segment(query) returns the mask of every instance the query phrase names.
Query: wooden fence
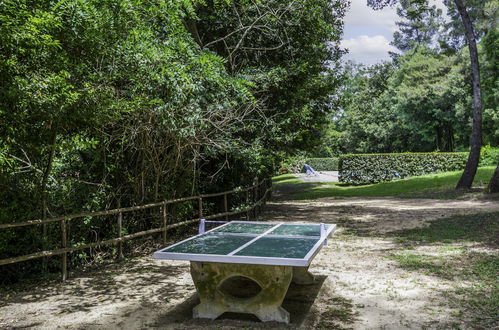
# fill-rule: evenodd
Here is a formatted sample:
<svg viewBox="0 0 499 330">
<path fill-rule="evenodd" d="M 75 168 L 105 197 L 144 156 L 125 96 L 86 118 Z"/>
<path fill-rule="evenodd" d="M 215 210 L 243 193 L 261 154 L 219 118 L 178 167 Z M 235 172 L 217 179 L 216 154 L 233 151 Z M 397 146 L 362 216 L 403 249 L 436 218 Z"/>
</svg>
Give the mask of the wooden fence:
<svg viewBox="0 0 499 330">
<path fill-rule="evenodd" d="M 270 197 L 272 189 L 272 179 L 265 179 L 250 187 L 217 193 L 201 195 L 163 201 L 145 205 L 120 208 L 109 210 L 85 213 L 13 223 L 0 224 L 0 230 L 11 228 L 31 226 L 56 222 L 60 222 L 61 242 L 61 248 L 46 250 L 24 255 L 0 260 L 0 266 L 29 260 L 57 255 L 62 255 L 62 279 L 66 281 L 67 275 L 68 253 L 99 246 L 117 244 L 117 253 L 118 259 L 123 259 L 123 242 L 139 237 L 161 232 L 164 245 L 167 240 L 167 230 L 196 222 L 202 218 L 209 219 L 222 218 L 228 220 L 230 216 L 244 214 L 247 220 L 254 218 L 261 212 L 261 208 Z M 68 246 L 68 222 L 90 217 L 102 216 L 103 215 L 116 215 L 117 237 L 76 246 Z M 124 213 L 154 208 L 159 208 L 162 223 L 161 227 L 124 235 L 123 218 Z M 168 217 L 167 206 L 172 204 L 197 200 L 197 217 L 189 220 L 168 224 Z M 212 214 L 204 214 L 203 205 L 203 199 L 221 196 L 223 200 L 223 212 Z M 228 196 L 232 194 L 245 194 L 245 202 L 235 210 L 229 211 Z"/>
</svg>

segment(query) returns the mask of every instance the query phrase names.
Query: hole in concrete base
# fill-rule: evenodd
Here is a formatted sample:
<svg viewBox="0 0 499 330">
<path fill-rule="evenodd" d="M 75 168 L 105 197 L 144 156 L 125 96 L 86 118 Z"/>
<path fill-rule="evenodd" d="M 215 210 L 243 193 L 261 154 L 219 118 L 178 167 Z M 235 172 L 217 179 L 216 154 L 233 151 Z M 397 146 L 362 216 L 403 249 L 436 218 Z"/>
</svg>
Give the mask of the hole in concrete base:
<svg viewBox="0 0 499 330">
<path fill-rule="evenodd" d="M 255 296 L 259 294 L 262 289 L 258 283 L 251 279 L 243 276 L 233 276 L 223 281 L 220 285 L 218 289 L 224 294 L 238 298 L 250 298 Z"/>
</svg>

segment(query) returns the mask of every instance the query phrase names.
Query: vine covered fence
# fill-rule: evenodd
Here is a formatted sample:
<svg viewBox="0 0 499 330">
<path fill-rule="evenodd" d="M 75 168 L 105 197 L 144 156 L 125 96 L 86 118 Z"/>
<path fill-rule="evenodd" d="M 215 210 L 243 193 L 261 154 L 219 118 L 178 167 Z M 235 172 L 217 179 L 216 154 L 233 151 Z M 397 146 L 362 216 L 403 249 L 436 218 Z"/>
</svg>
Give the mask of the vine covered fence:
<svg viewBox="0 0 499 330">
<path fill-rule="evenodd" d="M 169 200 L 138 206 L 127 207 L 101 211 L 82 213 L 70 215 L 12 223 L 0 224 L 0 230 L 10 230 L 16 228 L 50 224 L 59 222 L 60 236 L 59 248 L 44 250 L 0 260 L 0 266 L 17 263 L 30 260 L 58 255 L 62 256 L 61 268 L 63 281 L 67 279 L 68 271 L 68 253 L 101 246 L 117 244 L 117 259 L 123 259 L 123 242 L 140 237 L 162 232 L 162 243 L 167 244 L 167 230 L 197 222 L 201 219 L 222 219 L 229 220 L 229 217 L 243 214 L 247 220 L 258 217 L 262 207 L 271 196 L 272 186 L 272 179 L 264 179 L 258 183 L 249 187 L 217 193 L 199 195 Z M 81 244 L 71 244 L 70 234 L 71 236 L 70 223 L 80 220 L 87 219 L 100 216 L 114 216 L 115 237 L 105 239 L 98 239 L 94 242 Z M 144 210 L 155 211 L 161 226 L 127 234 L 126 226 L 124 226 L 124 215 Z M 167 207 L 186 202 L 196 203 L 196 207 L 191 207 L 197 214 L 190 219 L 178 221 L 174 214 L 168 211 Z M 232 195 L 236 195 L 238 204 L 230 203 L 228 198 Z M 218 203 L 208 202 L 214 198 L 221 198 Z M 221 206 L 223 212 L 217 212 L 216 204 Z"/>
</svg>

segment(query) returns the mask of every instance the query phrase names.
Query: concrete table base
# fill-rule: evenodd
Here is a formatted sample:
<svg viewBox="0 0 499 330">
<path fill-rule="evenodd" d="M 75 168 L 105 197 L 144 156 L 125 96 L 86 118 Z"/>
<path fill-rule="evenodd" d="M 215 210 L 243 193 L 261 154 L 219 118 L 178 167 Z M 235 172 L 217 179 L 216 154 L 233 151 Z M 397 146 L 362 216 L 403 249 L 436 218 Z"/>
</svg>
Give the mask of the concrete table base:
<svg viewBox="0 0 499 330">
<path fill-rule="evenodd" d="M 310 267 L 292 267 L 293 271 L 293 277 L 292 282 L 297 284 L 304 285 L 310 285 L 315 283 L 315 279 L 314 275 L 309 272 L 308 269 Z"/>
<path fill-rule="evenodd" d="M 198 262 L 191 261 L 191 274 L 200 299 L 200 304 L 193 309 L 193 317 L 215 319 L 225 312 L 248 313 L 253 314 L 263 321 L 275 321 L 289 323 L 289 314 L 281 305 L 291 281 L 301 284 L 310 284 L 314 282 L 313 275 L 308 272 L 308 267 L 238 264 L 230 263 Z M 234 277 L 243 277 L 256 282 L 261 289 L 256 295 L 243 298 L 237 296 L 237 292 L 230 293 L 222 289 L 224 282 Z"/>
</svg>

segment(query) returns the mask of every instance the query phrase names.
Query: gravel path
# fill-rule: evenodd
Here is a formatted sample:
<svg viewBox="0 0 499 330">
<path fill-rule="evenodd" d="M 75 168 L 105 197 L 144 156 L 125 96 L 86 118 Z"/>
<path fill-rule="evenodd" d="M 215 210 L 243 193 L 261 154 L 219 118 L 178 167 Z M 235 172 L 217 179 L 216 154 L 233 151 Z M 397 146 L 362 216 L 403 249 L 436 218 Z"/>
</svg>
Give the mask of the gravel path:
<svg viewBox="0 0 499 330">
<path fill-rule="evenodd" d="M 304 173 L 299 173 L 293 174 L 294 176 L 303 182 L 314 183 L 340 182 L 338 180 L 338 171 L 316 171 L 317 175 L 315 176 L 311 175 L 307 175 Z"/>
</svg>

